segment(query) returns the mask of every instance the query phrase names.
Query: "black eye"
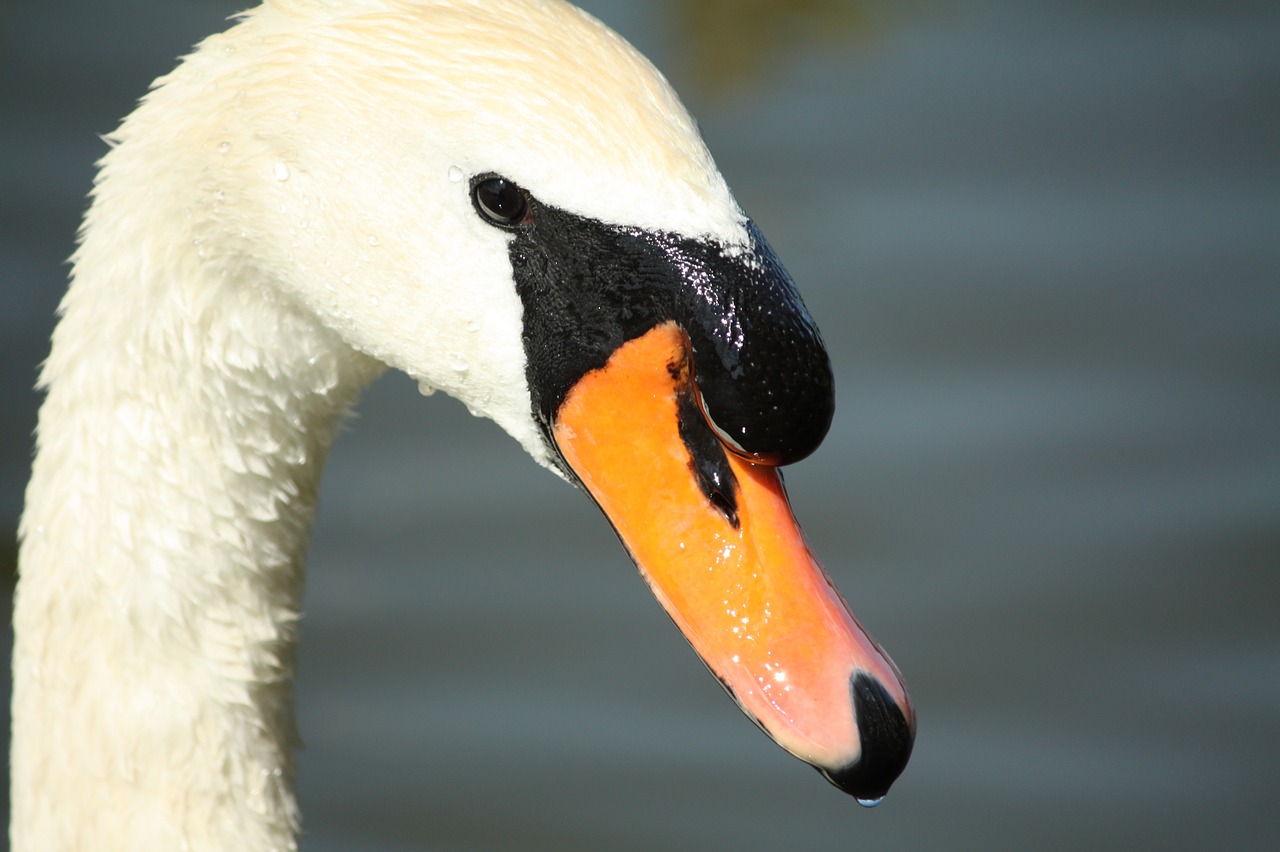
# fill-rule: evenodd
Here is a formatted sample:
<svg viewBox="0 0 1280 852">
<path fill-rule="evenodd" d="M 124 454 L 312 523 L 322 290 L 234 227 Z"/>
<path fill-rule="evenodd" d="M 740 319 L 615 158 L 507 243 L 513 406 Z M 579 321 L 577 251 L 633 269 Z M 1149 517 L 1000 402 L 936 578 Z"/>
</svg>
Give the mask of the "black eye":
<svg viewBox="0 0 1280 852">
<path fill-rule="evenodd" d="M 473 202 L 478 212 L 492 224 L 503 227 L 511 227 L 519 224 L 526 219 L 529 206 L 528 199 L 524 191 L 515 183 L 507 179 L 499 177 L 489 177 L 475 183 L 472 190 Z"/>
</svg>

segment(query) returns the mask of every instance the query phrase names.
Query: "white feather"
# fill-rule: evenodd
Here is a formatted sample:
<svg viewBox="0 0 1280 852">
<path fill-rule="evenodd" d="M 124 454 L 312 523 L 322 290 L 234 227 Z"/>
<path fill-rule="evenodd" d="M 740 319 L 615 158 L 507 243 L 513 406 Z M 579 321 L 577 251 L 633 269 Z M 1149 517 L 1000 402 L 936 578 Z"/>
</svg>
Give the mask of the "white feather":
<svg viewBox="0 0 1280 852">
<path fill-rule="evenodd" d="M 468 176 L 497 171 L 546 201 L 598 219 L 745 244 L 744 220 L 686 113 L 662 77 L 623 41 L 577 9 L 553 1 L 276 0 L 209 39 L 158 85 L 117 131 L 104 158 L 42 382 L 47 389 L 25 514 L 15 619 L 12 843 L 15 849 L 293 849 L 299 820 L 292 791 L 294 732 L 291 687 L 304 548 L 323 462 L 342 414 L 386 364 L 447 392 L 504 426 L 540 463 L 548 460 L 530 413 L 517 300 L 503 233 L 479 221 L 468 198 Z"/>
</svg>

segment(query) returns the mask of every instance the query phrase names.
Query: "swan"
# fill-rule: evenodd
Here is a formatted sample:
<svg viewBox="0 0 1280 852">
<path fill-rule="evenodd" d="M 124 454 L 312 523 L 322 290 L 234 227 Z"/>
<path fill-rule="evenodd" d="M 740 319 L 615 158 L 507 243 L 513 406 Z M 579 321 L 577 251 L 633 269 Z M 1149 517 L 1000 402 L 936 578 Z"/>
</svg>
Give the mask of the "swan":
<svg viewBox="0 0 1280 852">
<path fill-rule="evenodd" d="M 15 849 L 295 849 L 300 822 L 294 795 L 293 672 L 305 545 L 323 463 L 343 417 L 372 378 L 391 367 L 495 420 L 540 463 L 584 490 L 603 511 L 654 593 L 716 678 L 764 733 L 863 802 L 878 800 L 903 770 L 914 739 L 915 713 L 896 667 L 857 623 L 812 556 L 790 512 L 776 467 L 807 455 L 820 443 L 833 415 L 831 368 L 817 329 L 780 262 L 733 198 L 685 109 L 660 74 L 628 44 L 588 15 L 559 0 L 269 0 L 203 42 L 154 87 L 108 140 L 40 384 L 45 393 L 23 519 L 14 619 L 11 847 Z"/>
</svg>

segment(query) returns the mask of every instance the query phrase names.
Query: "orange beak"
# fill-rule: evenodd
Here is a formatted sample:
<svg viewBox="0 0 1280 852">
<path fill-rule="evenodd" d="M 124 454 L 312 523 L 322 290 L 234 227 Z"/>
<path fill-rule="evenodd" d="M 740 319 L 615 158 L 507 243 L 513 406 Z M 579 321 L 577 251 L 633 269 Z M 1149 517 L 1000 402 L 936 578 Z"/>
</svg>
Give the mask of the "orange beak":
<svg viewBox="0 0 1280 852">
<path fill-rule="evenodd" d="M 867 805 L 879 801 L 904 768 L 914 740 L 915 714 L 897 668 L 859 624 L 810 551 L 793 516 L 778 471 L 724 451 L 701 416 L 688 338 L 670 321 L 620 346 L 602 368 L 589 372 L 572 387 L 553 420 L 552 435 L 562 456 L 610 521 L 655 595 L 707 666 L 750 718 L 780 745 Z M 699 475 L 709 451 L 720 476 Z"/>
</svg>

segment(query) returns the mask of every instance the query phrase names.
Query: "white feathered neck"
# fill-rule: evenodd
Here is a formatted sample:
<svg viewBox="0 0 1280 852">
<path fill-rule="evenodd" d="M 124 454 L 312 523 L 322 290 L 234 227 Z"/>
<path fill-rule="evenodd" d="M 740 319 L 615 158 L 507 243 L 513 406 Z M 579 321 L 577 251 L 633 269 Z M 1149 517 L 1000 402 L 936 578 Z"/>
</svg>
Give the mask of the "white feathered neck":
<svg viewBox="0 0 1280 852">
<path fill-rule="evenodd" d="M 743 219 L 689 119 L 663 80 L 639 55 L 592 19 L 560 2 L 501 0 L 439 2 L 276 0 L 204 43 L 120 126 L 104 159 L 42 383 L 47 390 L 24 519 L 15 620 L 12 843 L 15 849 L 294 849 L 298 818 L 291 787 L 294 732 L 291 687 L 304 548 L 324 458 L 341 415 L 385 364 L 397 367 L 499 422 L 541 462 L 547 456 L 532 420 L 505 235 L 479 222 L 467 199 L 466 176 L 488 170 L 512 176 L 546 201 L 604 220 L 744 242 Z"/>
</svg>

